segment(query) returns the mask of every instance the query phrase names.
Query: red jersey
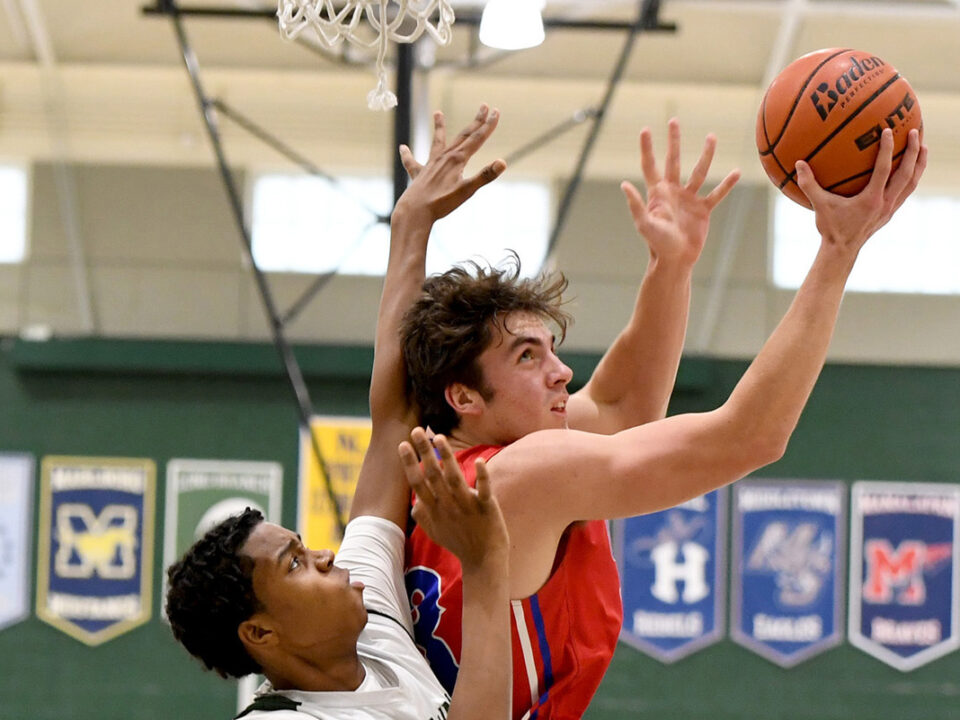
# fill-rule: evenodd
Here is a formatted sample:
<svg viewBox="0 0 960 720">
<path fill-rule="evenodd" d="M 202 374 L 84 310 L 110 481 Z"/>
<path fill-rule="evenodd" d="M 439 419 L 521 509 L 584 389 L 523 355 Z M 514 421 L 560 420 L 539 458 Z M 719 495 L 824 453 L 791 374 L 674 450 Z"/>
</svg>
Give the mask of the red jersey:
<svg viewBox="0 0 960 720">
<path fill-rule="evenodd" d="M 560 540 L 551 577 L 537 593 L 522 600 L 511 600 L 511 630 L 513 654 L 513 719 L 572 720 L 582 717 L 612 658 L 623 621 L 618 572 L 612 554 L 606 523 L 601 520 L 571 524 Z M 406 543 L 405 580 L 413 614 L 415 639 L 441 683 L 452 694 L 459 666 L 461 646 L 462 588 L 460 563 L 452 553 L 432 542 L 423 530 L 415 525 Z M 475 458 L 491 458 L 502 448 L 494 446 L 476 446 L 455 454 L 469 486 L 475 486 Z"/>
</svg>

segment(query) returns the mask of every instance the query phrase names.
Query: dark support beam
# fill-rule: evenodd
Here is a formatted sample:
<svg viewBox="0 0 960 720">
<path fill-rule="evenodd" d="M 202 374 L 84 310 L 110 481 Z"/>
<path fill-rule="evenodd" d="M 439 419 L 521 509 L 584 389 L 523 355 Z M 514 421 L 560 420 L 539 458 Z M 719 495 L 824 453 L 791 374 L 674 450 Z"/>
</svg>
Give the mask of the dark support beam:
<svg viewBox="0 0 960 720">
<path fill-rule="evenodd" d="M 344 189 L 338 178 L 326 172 L 307 158 L 286 144 L 231 106 L 219 99 L 213 98 L 209 103 L 225 117 L 272 149 L 298 166 L 306 173 L 325 180 L 368 212 L 376 221 L 385 223 L 389 221 L 389 217 L 381 214 L 375 210 L 362 198 L 355 195 Z"/>
<path fill-rule="evenodd" d="M 396 94 L 398 102 L 394 116 L 393 171 L 394 207 L 407 186 L 408 176 L 397 150 L 401 144 L 411 146 L 413 103 L 412 92 L 416 50 L 415 44 L 399 42 L 396 46 L 397 54 L 396 79 Z"/>
<path fill-rule="evenodd" d="M 255 8 L 224 7 L 197 5 L 177 8 L 178 14 L 185 16 L 230 18 L 237 19 L 259 18 L 275 20 L 277 16 L 276 10 L 269 7 Z M 543 19 L 545 29 L 607 31 L 616 32 L 624 32 L 635 28 L 639 24 L 620 21 L 568 19 L 548 16 Z M 676 23 L 660 22 L 655 11 L 640 19 L 641 29 L 645 31 L 655 31 L 672 32 L 676 30 Z M 456 25 L 475 27 L 480 25 L 481 15 L 476 13 L 456 13 Z M 164 0 L 158 0 L 156 5 L 142 8 L 145 14 L 169 14 Z"/>
<path fill-rule="evenodd" d="M 175 0 L 159 0 L 158 5 L 171 18 L 179 46 L 208 135 L 227 194 L 233 216 L 241 236 L 243 247 L 252 270 L 261 298 L 270 321 L 273 340 L 286 372 L 296 402 L 301 428 L 306 431 L 311 439 L 312 447 L 325 481 L 325 489 L 335 511 L 337 525 L 342 538 L 344 527 L 340 505 L 333 490 L 328 471 L 316 437 L 310 426 L 310 420 L 314 413 L 306 384 L 294 353 L 283 332 L 283 326 L 266 277 L 253 258 L 251 236 L 246 224 L 241 193 L 227 161 L 218 126 L 214 105 L 205 92 L 200 77 L 199 65 L 187 37 Z"/>
<path fill-rule="evenodd" d="M 575 196 L 581 184 L 586 165 L 601 129 L 616 89 L 621 81 L 634 46 L 637 35 L 646 25 L 658 26 L 657 14 L 659 10 L 659 0 L 638 0 L 638 17 L 636 22 L 631 25 L 617 62 L 609 78 L 603 99 L 597 108 L 593 123 L 582 147 L 573 175 L 568 183 L 558 209 L 556 221 L 548 243 L 547 256 L 553 252 L 567 220 Z"/>
</svg>

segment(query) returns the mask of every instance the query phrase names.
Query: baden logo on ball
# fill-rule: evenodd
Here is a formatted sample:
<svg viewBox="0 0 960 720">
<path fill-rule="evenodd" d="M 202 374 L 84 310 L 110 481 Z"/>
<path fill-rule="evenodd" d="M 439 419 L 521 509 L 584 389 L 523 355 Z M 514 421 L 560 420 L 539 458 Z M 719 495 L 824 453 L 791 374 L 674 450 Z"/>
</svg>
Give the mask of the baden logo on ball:
<svg viewBox="0 0 960 720">
<path fill-rule="evenodd" d="M 850 196 L 859 193 L 868 183 L 878 154 L 878 143 L 883 129 L 889 127 L 894 133 L 894 170 L 905 150 L 909 129 L 917 128 L 922 133 L 922 119 L 916 95 L 907 81 L 893 66 L 871 53 L 848 49 L 822 49 L 802 56 L 786 67 L 774 80 L 766 91 L 757 118 L 756 141 L 762 165 L 771 181 L 792 200 L 809 207 L 809 201 L 796 183 L 795 161 L 802 159 L 808 163 L 821 186 L 835 193 Z"/>
</svg>

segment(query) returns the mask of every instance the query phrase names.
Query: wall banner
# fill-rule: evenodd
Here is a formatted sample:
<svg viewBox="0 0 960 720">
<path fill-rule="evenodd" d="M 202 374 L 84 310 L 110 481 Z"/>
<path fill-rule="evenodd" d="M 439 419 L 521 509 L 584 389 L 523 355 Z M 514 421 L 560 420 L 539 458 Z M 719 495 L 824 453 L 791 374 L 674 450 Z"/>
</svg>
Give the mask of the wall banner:
<svg viewBox="0 0 960 720">
<path fill-rule="evenodd" d="M 336 417 L 315 416 L 311 421 L 311 429 L 317 439 L 341 513 L 341 519 L 346 522 L 364 456 L 369 445 L 371 434 L 371 422 L 369 418 Z M 300 438 L 300 462 L 297 527 L 306 546 L 315 549 L 330 549 L 336 552 L 339 548 L 340 541 L 335 512 L 326 490 L 325 479 L 318 463 L 308 434 L 302 431 Z"/>
<path fill-rule="evenodd" d="M 958 616 L 960 605 L 960 486 L 949 484 L 858 482 L 853 487 L 851 505 L 851 548 L 849 622 L 849 639 L 853 645 L 881 661 L 904 672 L 913 670 L 960 647 Z"/>
<path fill-rule="evenodd" d="M 0 629 L 10 626 L 29 616 L 30 565 L 30 541 L 32 524 L 34 461 L 31 456 L 20 454 L 0 454 Z"/>
<path fill-rule="evenodd" d="M 723 488 L 673 508 L 643 516 L 614 521 L 614 545 L 621 578 L 624 618 L 621 640 L 664 663 L 672 663 L 719 640 L 723 634 L 727 491 Z"/>
<path fill-rule="evenodd" d="M 89 646 L 99 645 L 146 622 L 151 615 L 155 492 L 155 465 L 150 459 L 47 456 L 42 460 L 39 526 L 36 612 L 40 619 Z"/>
<path fill-rule="evenodd" d="M 732 545 L 733 568 L 731 586 L 731 636 L 733 640 L 783 668 L 789 668 L 840 643 L 842 639 L 841 616 L 843 597 L 843 561 L 845 550 L 846 488 L 840 482 L 741 481 L 734 486 Z"/>
<path fill-rule="evenodd" d="M 172 459 L 167 463 L 163 561 L 165 569 L 181 557 L 192 544 L 210 529 L 229 516 L 241 513 L 247 507 L 259 510 L 268 522 L 281 523 L 282 467 L 279 463 L 184 459 Z M 160 607 L 164 607 L 167 587 L 166 572 L 164 572 Z"/>
</svg>

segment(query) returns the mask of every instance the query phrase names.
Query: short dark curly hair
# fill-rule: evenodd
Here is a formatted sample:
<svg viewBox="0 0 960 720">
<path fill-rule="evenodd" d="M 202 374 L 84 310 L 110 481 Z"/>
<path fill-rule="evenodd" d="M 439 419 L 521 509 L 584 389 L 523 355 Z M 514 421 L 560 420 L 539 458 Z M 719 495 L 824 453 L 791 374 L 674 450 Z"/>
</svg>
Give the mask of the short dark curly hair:
<svg viewBox="0 0 960 720">
<path fill-rule="evenodd" d="M 405 315 L 401 328 L 401 340 L 407 377 L 408 394 L 420 409 L 420 423 L 439 433 L 448 433 L 459 425 L 459 415 L 446 401 L 445 390 L 452 383 L 459 382 L 478 390 L 489 401 L 493 391 L 486 385 L 477 360 L 494 339 L 495 326 L 513 312 L 528 312 L 558 326 L 561 342 L 572 317 L 561 307 L 568 280 L 561 274 L 551 276 L 541 274 L 534 278 L 520 278 L 520 258 L 514 252 L 501 267 L 484 267 L 472 261 L 426 279 L 421 294 Z"/>
<path fill-rule="evenodd" d="M 262 670 L 249 655 L 239 638 L 237 630 L 240 624 L 262 608 L 254 593 L 252 582 L 253 560 L 239 552 L 256 526 L 265 519 L 259 511 L 248 508 L 242 513 L 228 518 L 210 530 L 187 551 L 182 558 L 167 569 L 168 585 L 166 611 L 174 636 L 189 652 L 223 677 L 239 677 Z"/>
</svg>

